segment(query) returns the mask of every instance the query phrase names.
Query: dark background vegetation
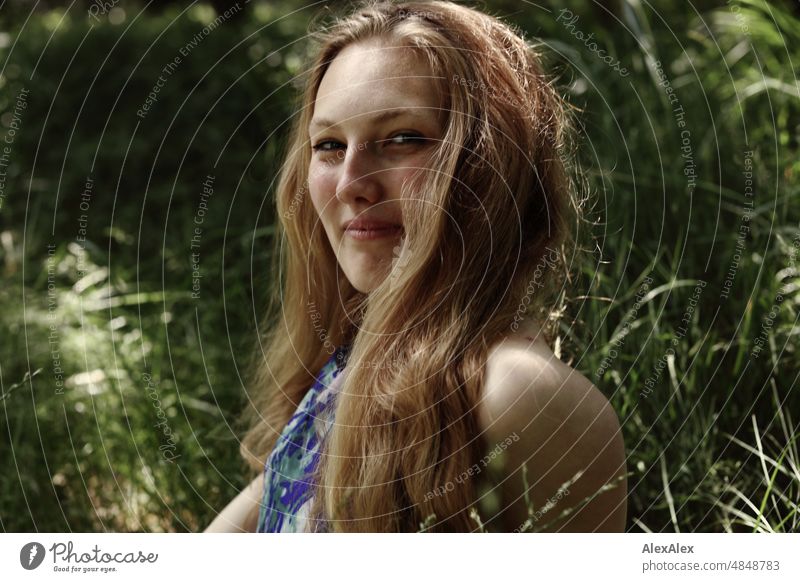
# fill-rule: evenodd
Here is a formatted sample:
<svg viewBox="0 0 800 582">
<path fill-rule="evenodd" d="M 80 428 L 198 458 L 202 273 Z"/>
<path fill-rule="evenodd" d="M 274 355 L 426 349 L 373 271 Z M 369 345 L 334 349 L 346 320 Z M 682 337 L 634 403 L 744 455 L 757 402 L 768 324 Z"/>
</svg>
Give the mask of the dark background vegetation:
<svg viewBox="0 0 800 582">
<path fill-rule="evenodd" d="M 303 70 L 308 26 L 326 9 L 295 1 L 250 2 L 200 42 L 169 76 L 144 120 L 136 115 L 168 62 L 231 3 L 121 2 L 91 19 L 92 2 L 6 2 L 0 8 L 0 135 L 14 129 L 0 211 L 0 434 L 0 526 L 5 531 L 199 531 L 248 479 L 238 452 L 246 363 L 257 342 L 256 324 L 271 286 L 267 251 L 272 248 L 273 188 L 294 96 L 293 79 Z M 581 109 L 582 174 L 593 196 L 581 235 L 586 247 L 560 338 L 560 354 L 608 395 L 621 417 L 629 457 L 630 531 L 797 531 L 800 478 L 798 450 L 798 311 L 800 90 L 795 75 L 800 59 L 800 13 L 795 2 L 750 1 L 679 3 L 565 1 L 541 3 L 495 0 L 476 5 L 505 18 L 546 45 L 548 65 L 571 102 Z M 671 105 L 647 59 L 659 61 L 685 112 L 697 182 L 688 189 L 680 131 Z M 209 174 L 215 177 L 199 248 L 200 298 L 192 298 L 191 240 L 203 182 Z M 580 17 L 574 28 L 593 37 L 632 73 L 624 79 L 607 66 L 557 18 L 564 7 Z M 745 206 L 745 157 L 752 150 L 754 207 Z M 172 441 L 156 426 L 158 407 L 166 417 Z M 685 318 L 698 281 L 705 283 L 695 309 Z M 15 122 L 21 89 L 29 90 L 26 108 Z M 88 209 L 80 204 L 88 177 L 93 183 Z M 647 276 L 654 280 L 648 293 L 636 295 Z M 654 381 L 651 394 L 641 393 L 648 378 Z"/>
</svg>

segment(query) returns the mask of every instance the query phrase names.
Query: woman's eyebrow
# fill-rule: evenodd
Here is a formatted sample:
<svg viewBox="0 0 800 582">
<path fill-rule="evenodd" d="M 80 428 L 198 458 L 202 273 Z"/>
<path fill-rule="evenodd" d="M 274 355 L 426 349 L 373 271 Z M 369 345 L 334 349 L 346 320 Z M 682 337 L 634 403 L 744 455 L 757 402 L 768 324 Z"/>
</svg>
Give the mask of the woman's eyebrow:
<svg viewBox="0 0 800 582">
<path fill-rule="evenodd" d="M 423 120 L 429 119 L 432 117 L 426 112 L 428 108 L 424 107 L 403 107 L 399 108 L 394 108 L 376 113 L 370 117 L 373 122 L 378 123 L 404 115 L 414 116 Z M 310 130 L 316 127 L 325 128 L 338 124 L 326 118 L 312 118 L 308 128 Z"/>
</svg>

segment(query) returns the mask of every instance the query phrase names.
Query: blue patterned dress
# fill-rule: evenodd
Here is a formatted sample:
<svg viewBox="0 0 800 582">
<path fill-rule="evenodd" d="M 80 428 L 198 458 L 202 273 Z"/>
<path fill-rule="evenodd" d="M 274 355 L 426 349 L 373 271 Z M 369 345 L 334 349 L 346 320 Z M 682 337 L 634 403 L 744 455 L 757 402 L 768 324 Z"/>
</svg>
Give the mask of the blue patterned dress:
<svg viewBox="0 0 800 582">
<path fill-rule="evenodd" d="M 306 394 L 281 434 L 265 465 L 263 497 L 258 522 L 257 532 L 282 532 L 325 531 L 325 524 L 309 523 L 309 512 L 313 496 L 313 475 L 318 463 L 321 444 L 333 421 L 335 397 L 343 380 L 341 373 L 344 369 L 349 351 L 349 344 L 336 349 L 320 371 L 313 385 Z"/>
</svg>

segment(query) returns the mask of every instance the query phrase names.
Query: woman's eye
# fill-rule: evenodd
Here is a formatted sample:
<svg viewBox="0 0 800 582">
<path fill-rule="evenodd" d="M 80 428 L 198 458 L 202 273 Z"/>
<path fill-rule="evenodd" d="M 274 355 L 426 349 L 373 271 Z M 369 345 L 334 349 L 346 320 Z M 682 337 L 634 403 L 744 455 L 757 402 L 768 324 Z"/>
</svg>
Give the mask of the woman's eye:
<svg viewBox="0 0 800 582">
<path fill-rule="evenodd" d="M 331 140 L 327 140 L 318 143 L 312 146 L 313 151 L 332 151 L 335 147 L 326 147 L 326 145 L 331 144 L 334 146 L 339 146 L 343 145 Z"/>
<path fill-rule="evenodd" d="M 376 143 L 387 143 L 387 145 L 417 145 L 427 142 L 427 138 L 415 133 L 402 133 L 385 140 L 377 140 Z M 345 145 L 333 140 L 324 140 L 312 146 L 312 150 L 320 152 L 327 152 L 346 147 Z"/>
<path fill-rule="evenodd" d="M 392 137 L 389 141 L 395 144 L 401 145 L 410 144 L 420 144 L 425 142 L 427 139 L 420 135 L 411 133 L 403 133 Z M 402 141 L 395 141 L 399 139 Z"/>
</svg>

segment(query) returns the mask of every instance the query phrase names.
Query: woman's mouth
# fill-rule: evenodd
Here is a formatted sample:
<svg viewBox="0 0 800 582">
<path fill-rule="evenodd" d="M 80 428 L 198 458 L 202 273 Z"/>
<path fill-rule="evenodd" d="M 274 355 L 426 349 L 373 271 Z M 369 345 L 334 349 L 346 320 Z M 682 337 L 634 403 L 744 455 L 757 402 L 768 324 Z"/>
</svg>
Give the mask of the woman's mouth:
<svg viewBox="0 0 800 582">
<path fill-rule="evenodd" d="M 356 240 L 362 241 L 366 241 L 397 237 L 402 234 L 404 228 L 400 225 L 384 225 L 386 226 L 348 227 L 345 231 L 346 235 Z"/>
</svg>

